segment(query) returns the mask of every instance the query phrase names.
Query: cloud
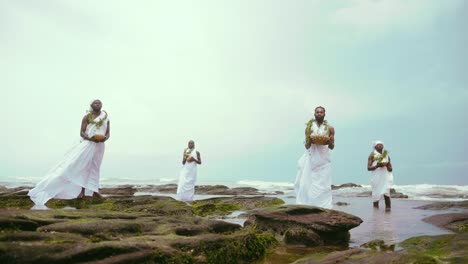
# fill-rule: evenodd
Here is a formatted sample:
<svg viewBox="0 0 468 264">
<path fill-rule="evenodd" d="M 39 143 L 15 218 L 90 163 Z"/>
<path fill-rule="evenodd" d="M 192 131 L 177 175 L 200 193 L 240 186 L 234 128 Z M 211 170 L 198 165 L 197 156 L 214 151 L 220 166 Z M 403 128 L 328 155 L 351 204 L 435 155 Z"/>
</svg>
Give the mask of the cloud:
<svg viewBox="0 0 468 264">
<path fill-rule="evenodd" d="M 439 1 L 417 0 L 410 1 L 402 0 L 354 0 L 350 6 L 337 9 L 331 14 L 330 19 L 332 23 L 349 25 L 365 31 L 380 32 L 397 29 L 408 30 L 414 30 L 426 25 L 433 23 L 436 18 L 445 13 L 455 11 L 459 6 L 463 4 L 463 0 L 445 1 Z"/>
</svg>

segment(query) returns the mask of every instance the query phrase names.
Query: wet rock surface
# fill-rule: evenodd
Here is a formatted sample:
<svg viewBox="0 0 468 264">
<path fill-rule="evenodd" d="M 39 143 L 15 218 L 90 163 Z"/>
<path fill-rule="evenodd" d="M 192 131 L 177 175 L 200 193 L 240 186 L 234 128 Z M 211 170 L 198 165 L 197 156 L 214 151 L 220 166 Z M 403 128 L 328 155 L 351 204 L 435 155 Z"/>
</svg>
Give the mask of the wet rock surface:
<svg viewBox="0 0 468 264">
<path fill-rule="evenodd" d="M 279 240 L 289 244 L 320 245 L 333 245 L 348 244 L 350 236 L 349 230 L 359 225 L 363 221 L 358 217 L 338 211 L 316 207 L 300 205 L 284 205 L 286 206 L 269 207 L 250 211 L 248 219 L 245 224 L 255 226 L 257 229 L 274 234 Z"/>
</svg>

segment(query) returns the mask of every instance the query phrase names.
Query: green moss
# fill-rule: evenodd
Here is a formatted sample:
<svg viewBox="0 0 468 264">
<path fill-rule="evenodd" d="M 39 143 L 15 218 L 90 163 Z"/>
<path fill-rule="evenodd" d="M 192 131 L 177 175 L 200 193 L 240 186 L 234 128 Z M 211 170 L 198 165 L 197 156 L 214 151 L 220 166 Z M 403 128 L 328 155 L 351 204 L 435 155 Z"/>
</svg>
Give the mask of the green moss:
<svg viewBox="0 0 468 264">
<path fill-rule="evenodd" d="M 463 223 L 465 224 L 456 225 L 455 228 L 456 230 L 454 231 L 461 233 L 463 233 L 468 232 L 468 223 Z"/>
<path fill-rule="evenodd" d="M 237 204 L 233 203 L 229 204 L 219 203 L 211 203 L 195 202 L 192 206 L 192 210 L 193 214 L 201 216 L 214 215 L 212 214 L 221 215 L 226 215 L 231 213 L 236 210 L 239 210 L 241 207 Z"/>
<path fill-rule="evenodd" d="M 1 217 L 0 215 L 0 231 L 7 232 L 18 231 L 22 230 L 27 231 L 34 231 L 40 226 L 37 222 L 26 219 L 20 219 L 12 217 Z"/>
<path fill-rule="evenodd" d="M 142 232 L 142 227 L 140 224 L 133 221 L 123 220 L 104 220 L 89 219 L 85 220 L 77 220 L 66 222 L 53 224 L 51 225 L 40 227 L 37 231 L 46 232 L 62 232 L 75 233 L 83 235 L 87 237 L 98 237 L 104 240 L 112 239 L 110 238 L 115 237 L 119 237 L 123 235 L 140 235 Z"/>
<path fill-rule="evenodd" d="M 70 258 L 74 262 L 93 261 L 106 258 L 112 256 L 120 254 L 138 251 L 137 247 L 114 245 L 106 244 L 100 245 L 99 243 L 98 246 L 74 255 Z"/>
<path fill-rule="evenodd" d="M 277 240 L 272 236 L 268 234 L 259 234 L 251 233 L 241 239 L 233 239 L 224 243 L 219 243 L 216 245 L 212 245 L 206 246 L 202 249 L 208 263 L 250 263 L 264 258 L 266 255 L 269 248 L 277 244 Z"/>
<path fill-rule="evenodd" d="M 429 256 L 438 258 L 448 256 L 452 250 L 450 249 L 454 235 L 443 235 L 439 236 L 423 236 L 411 238 L 402 242 L 400 245 L 405 248 L 410 252 L 418 256 Z"/>
<path fill-rule="evenodd" d="M 192 256 L 186 255 L 171 256 L 163 253 L 157 252 L 156 251 L 147 261 L 148 263 L 169 264 L 190 264 L 195 263 L 195 261 Z"/>
<path fill-rule="evenodd" d="M 266 201 L 262 202 L 256 206 L 260 207 L 267 207 L 281 205 L 285 204 L 285 203 L 282 199 L 276 198 L 270 201 Z"/>
<path fill-rule="evenodd" d="M 0 197 L 0 208 L 17 209 L 29 209 L 34 206 L 34 203 L 26 196 L 7 196 L 3 197 Z"/>
<path fill-rule="evenodd" d="M 53 199 L 48 201 L 46 204 L 47 207 L 55 209 L 59 209 L 69 206 L 67 207 L 72 207 L 78 209 L 83 209 L 90 208 L 92 204 L 93 205 L 97 204 L 101 204 L 107 201 L 107 199 L 97 199 L 89 197 L 84 197 L 86 198 L 79 199 L 61 200 L 57 200 Z"/>
</svg>

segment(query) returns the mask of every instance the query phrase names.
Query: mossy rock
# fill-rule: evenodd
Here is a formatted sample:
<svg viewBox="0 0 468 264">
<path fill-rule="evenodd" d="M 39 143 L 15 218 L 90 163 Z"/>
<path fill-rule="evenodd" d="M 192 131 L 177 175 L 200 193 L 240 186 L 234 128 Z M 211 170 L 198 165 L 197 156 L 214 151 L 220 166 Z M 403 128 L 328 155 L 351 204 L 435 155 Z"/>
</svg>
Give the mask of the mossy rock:
<svg viewBox="0 0 468 264">
<path fill-rule="evenodd" d="M 0 209 L 28 209 L 33 208 L 34 204 L 31 199 L 27 196 L 5 196 L 0 198 Z"/>
<path fill-rule="evenodd" d="M 192 206 L 192 210 L 193 214 L 201 216 L 214 215 L 227 215 L 233 212 L 233 211 L 241 209 L 241 207 L 237 204 L 223 204 L 209 203 L 195 202 Z"/>
<path fill-rule="evenodd" d="M 372 250 L 383 251 L 394 251 L 395 247 L 395 245 L 388 245 L 382 240 L 373 240 L 371 241 L 370 241 L 361 245 L 361 247 L 366 248 L 368 248 Z"/>
<path fill-rule="evenodd" d="M 104 220 L 100 219 L 96 220 L 90 219 L 86 219 L 88 220 L 71 221 L 53 224 L 45 226 L 38 228 L 38 232 L 63 232 L 80 234 L 89 237 L 101 237 L 107 240 L 124 236 L 133 235 L 138 235 L 142 234 L 144 226 L 141 222 L 137 222 L 129 220 Z"/>
<path fill-rule="evenodd" d="M 190 251 L 195 260 L 195 258 L 202 258 L 201 263 L 251 263 L 263 259 L 266 255 L 278 242 L 273 236 L 256 232 L 251 230 L 243 230 L 229 235 L 204 235 L 177 240 L 171 244 L 171 246 L 185 252 Z"/>
<path fill-rule="evenodd" d="M 26 219 L 20 219 L 12 217 L 6 216 L 0 216 L 0 231 L 4 232 L 7 231 L 17 231 L 21 230 L 28 231 L 35 231 L 40 225 L 39 223 Z"/>
<path fill-rule="evenodd" d="M 287 244 L 292 244 L 310 246 L 318 246 L 323 245 L 323 242 L 319 235 L 311 230 L 299 227 L 294 227 L 285 231 L 283 241 Z"/>
<path fill-rule="evenodd" d="M 284 204 L 284 201 L 278 198 L 261 196 L 249 197 L 238 196 L 234 197 L 219 197 L 201 200 L 194 201 L 192 205 L 192 211 L 195 215 L 204 216 L 222 216 L 230 214 L 234 211 L 239 210 L 250 210 L 256 208 L 261 208 L 273 206 L 280 205 Z"/>
</svg>

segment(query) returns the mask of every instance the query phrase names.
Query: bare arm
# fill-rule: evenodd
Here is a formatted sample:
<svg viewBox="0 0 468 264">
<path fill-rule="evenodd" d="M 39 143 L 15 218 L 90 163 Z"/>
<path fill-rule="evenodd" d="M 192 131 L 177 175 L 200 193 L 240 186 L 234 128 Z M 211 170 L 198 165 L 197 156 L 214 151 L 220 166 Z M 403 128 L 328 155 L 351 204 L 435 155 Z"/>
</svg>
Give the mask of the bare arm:
<svg viewBox="0 0 468 264">
<path fill-rule="evenodd" d="M 87 140 L 91 140 L 86 133 L 86 128 L 88 124 L 88 120 L 87 115 L 85 115 L 82 120 L 81 124 L 80 135 L 83 139 Z"/>
<path fill-rule="evenodd" d="M 372 153 L 371 153 L 368 158 L 368 163 L 367 167 L 368 171 L 373 171 L 378 167 L 376 166 L 372 166 L 373 162 L 373 157 Z"/>
<path fill-rule="evenodd" d="M 105 137 L 104 142 L 107 141 L 110 137 L 110 122 L 108 119 L 107 123 L 107 127 L 105 135 L 106 139 Z"/>
<path fill-rule="evenodd" d="M 202 164 L 200 163 L 202 163 L 200 154 L 197 150 L 197 160 L 195 160 L 196 163 L 200 165 Z"/>
<path fill-rule="evenodd" d="M 390 172 L 394 171 L 393 170 L 390 157 L 389 155 L 388 160 L 387 166 L 386 166 L 388 171 Z"/>
<path fill-rule="evenodd" d="M 185 151 L 184 149 L 182 164 L 185 165 L 187 157 L 186 153 L 185 155 Z"/>
<path fill-rule="evenodd" d="M 333 150 L 335 145 L 335 131 L 334 127 L 331 127 L 330 125 L 329 130 L 329 143 L 328 145 L 329 149 Z"/>
</svg>

